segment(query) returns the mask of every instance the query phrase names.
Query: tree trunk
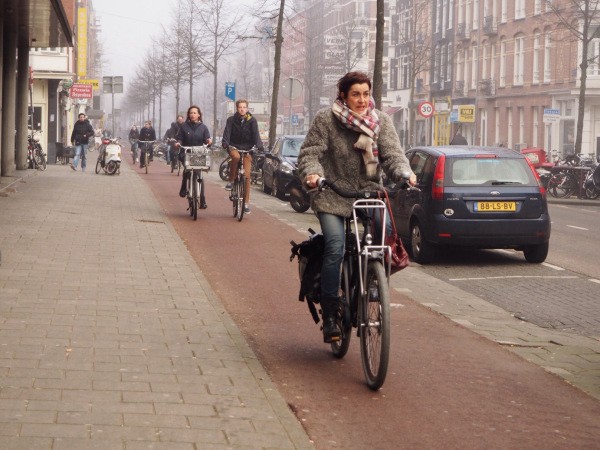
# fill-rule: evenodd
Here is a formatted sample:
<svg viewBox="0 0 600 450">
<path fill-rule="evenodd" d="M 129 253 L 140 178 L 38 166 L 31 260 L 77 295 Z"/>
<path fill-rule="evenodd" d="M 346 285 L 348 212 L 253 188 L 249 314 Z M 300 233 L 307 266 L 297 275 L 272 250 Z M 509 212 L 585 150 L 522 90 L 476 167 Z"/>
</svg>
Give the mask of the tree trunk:
<svg viewBox="0 0 600 450">
<path fill-rule="evenodd" d="M 217 133 L 218 120 L 217 119 L 217 93 L 218 71 L 218 46 L 217 35 L 215 34 L 214 50 L 213 71 L 213 134 Z"/>
<path fill-rule="evenodd" d="M 384 32 L 385 23 L 384 16 L 384 0 L 377 0 L 376 25 L 376 37 L 375 54 L 373 76 L 373 97 L 375 102 L 375 106 L 380 110 L 382 107 L 383 76 L 382 72 L 383 64 Z"/>
<path fill-rule="evenodd" d="M 590 25 L 589 16 L 589 2 L 585 1 L 585 8 L 581 41 L 582 43 L 582 54 L 580 68 L 581 69 L 579 95 L 578 102 L 578 112 L 576 128 L 576 134 L 574 151 L 575 155 L 581 153 L 585 110 L 585 99 L 587 80 L 588 57 L 589 35 L 589 29 Z"/>
<path fill-rule="evenodd" d="M 285 0 L 280 0 L 280 8 L 279 12 L 275 42 L 274 69 L 273 86 L 271 104 L 271 112 L 269 130 L 269 148 L 272 148 L 275 142 L 276 136 L 277 119 L 278 111 L 278 98 L 281 67 L 281 49 L 283 41 L 282 30 L 284 12 L 285 4 Z"/>
</svg>

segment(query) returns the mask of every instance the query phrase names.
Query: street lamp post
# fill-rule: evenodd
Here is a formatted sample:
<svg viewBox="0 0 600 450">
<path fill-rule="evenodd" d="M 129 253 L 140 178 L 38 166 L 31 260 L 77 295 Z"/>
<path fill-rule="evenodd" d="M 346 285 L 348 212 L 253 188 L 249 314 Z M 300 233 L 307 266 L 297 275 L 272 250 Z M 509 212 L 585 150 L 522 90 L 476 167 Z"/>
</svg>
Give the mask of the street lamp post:
<svg viewBox="0 0 600 450">
<path fill-rule="evenodd" d="M 115 137 L 115 119 L 114 96 L 115 93 L 123 93 L 123 76 L 104 76 L 103 79 L 103 93 L 110 93 L 112 98 L 112 113 L 111 111 L 112 119 L 112 136 Z"/>
</svg>

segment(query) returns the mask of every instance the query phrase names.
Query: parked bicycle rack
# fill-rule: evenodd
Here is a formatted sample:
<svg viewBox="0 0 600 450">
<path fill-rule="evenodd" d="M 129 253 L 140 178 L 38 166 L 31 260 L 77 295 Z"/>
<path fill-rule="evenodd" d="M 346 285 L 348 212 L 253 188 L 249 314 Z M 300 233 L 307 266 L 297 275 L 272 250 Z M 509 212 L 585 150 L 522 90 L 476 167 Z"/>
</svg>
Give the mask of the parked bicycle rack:
<svg viewBox="0 0 600 450">
<path fill-rule="evenodd" d="M 576 194 L 578 199 L 582 199 L 586 198 L 585 194 L 584 181 L 588 173 L 591 169 L 590 167 L 580 166 L 575 167 L 573 166 L 568 166 L 563 165 L 559 166 L 553 166 L 550 170 L 552 174 L 560 172 L 569 172 L 575 175 L 577 181 L 577 185 Z"/>
</svg>

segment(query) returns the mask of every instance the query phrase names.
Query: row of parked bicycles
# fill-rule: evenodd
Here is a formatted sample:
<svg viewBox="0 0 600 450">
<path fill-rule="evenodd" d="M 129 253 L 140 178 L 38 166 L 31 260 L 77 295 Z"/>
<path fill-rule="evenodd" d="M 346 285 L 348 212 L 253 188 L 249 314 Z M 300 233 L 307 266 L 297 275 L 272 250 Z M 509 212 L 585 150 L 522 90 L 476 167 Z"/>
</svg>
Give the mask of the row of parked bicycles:
<svg viewBox="0 0 600 450">
<path fill-rule="evenodd" d="M 557 198 L 567 198 L 573 196 L 590 199 L 597 199 L 600 195 L 600 154 L 595 162 L 591 157 L 582 154 L 578 155 L 573 154 L 568 156 L 563 160 L 557 162 L 553 167 L 539 168 L 538 172 L 540 176 L 540 181 L 550 195 Z"/>
</svg>

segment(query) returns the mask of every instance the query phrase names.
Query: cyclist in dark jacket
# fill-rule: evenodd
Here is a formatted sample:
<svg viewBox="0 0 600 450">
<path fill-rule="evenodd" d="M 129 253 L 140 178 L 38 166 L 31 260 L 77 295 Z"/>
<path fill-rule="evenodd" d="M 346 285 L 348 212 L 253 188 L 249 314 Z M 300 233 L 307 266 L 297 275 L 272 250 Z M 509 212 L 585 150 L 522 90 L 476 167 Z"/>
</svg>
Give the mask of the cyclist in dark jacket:
<svg viewBox="0 0 600 450">
<path fill-rule="evenodd" d="M 208 128 L 202 121 L 202 113 L 198 106 L 193 105 L 188 108 L 187 116 L 187 120 L 179 127 L 179 131 L 177 135 L 177 142 L 176 146 L 191 146 L 212 145 L 212 140 Z M 188 171 L 184 171 L 179 195 L 186 198 L 187 192 L 187 182 L 192 173 Z M 206 209 L 207 205 L 202 192 L 200 203 L 200 209 Z M 180 152 L 180 160 L 184 153 Z"/>
<path fill-rule="evenodd" d="M 241 150 L 249 150 L 254 146 L 258 147 L 258 151 L 263 151 L 263 147 L 258 128 L 258 122 L 248 111 L 248 101 L 244 99 L 240 99 L 236 101 L 236 113 L 227 119 L 222 141 L 223 148 L 227 150 L 230 157 L 231 157 L 229 175 L 229 181 L 226 186 L 226 190 L 231 190 L 233 181 L 237 175 L 237 169 L 241 155 L 235 150 L 230 150 L 229 147 L 232 146 Z M 250 189 L 251 176 L 250 175 L 252 158 L 248 153 L 243 162 L 244 171 L 246 176 L 245 203 L 245 213 L 249 213 Z"/>
<path fill-rule="evenodd" d="M 146 121 L 144 127 L 141 129 L 139 139 L 141 141 L 156 141 L 156 133 L 152 125 L 151 121 Z M 143 168 L 145 164 L 145 159 L 144 161 L 145 155 L 145 148 L 140 147 L 141 151 L 140 164 L 140 168 Z M 153 162 L 153 150 L 151 147 L 149 154 L 149 160 Z M 144 146 L 149 144 L 141 144 Z"/>
<path fill-rule="evenodd" d="M 170 127 L 165 133 L 163 139 L 167 144 L 168 149 L 166 153 L 166 157 L 167 165 L 170 165 L 171 159 L 175 157 L 175 147 L 173 143 L 168 141 L 170 139 L 175 139 L 179 131 L 179 127 L 177 122 L 172 122 Z"/>
<path fill-rule="evenodd" d="M 131 150 L 133 155 L 133 162 L 139 162 L 139 158 L 137 153 L 139 136 L 140 135 L 139 130 L 138 130 L 136 125 L 133 125 L 130 130 L 128 138 L 131 146 Z"/>
<path fill-rule="evenodd" d="M 74 125 L 71 137 L 71 142 L 75 147 L 75 155 L 73 162 L 70 166 L 73 170 L 77 170 L 77 166 L 80 158 L 81 158 L 81 170 L 85 172 L 86 164 L 86 154 L 88 147 L 90 137 L 94 136 L 94 130 L 90 122 L 86 119 L 86 115 L 83 113 L 79 113 L 78 120 Z"/>
</svg>

